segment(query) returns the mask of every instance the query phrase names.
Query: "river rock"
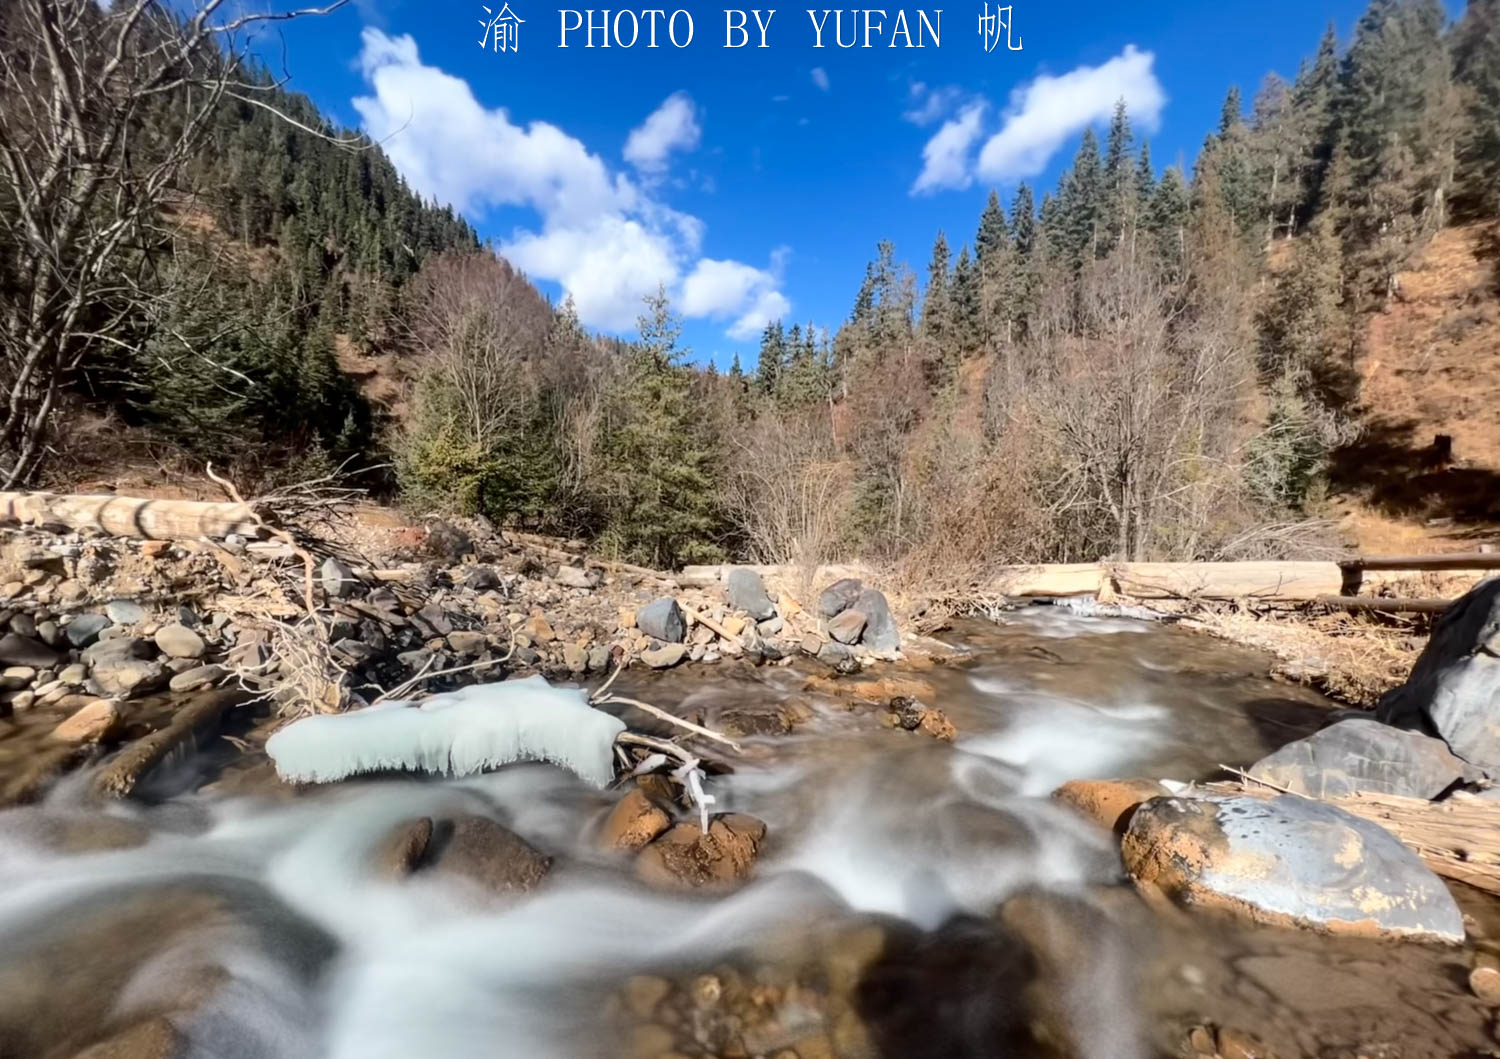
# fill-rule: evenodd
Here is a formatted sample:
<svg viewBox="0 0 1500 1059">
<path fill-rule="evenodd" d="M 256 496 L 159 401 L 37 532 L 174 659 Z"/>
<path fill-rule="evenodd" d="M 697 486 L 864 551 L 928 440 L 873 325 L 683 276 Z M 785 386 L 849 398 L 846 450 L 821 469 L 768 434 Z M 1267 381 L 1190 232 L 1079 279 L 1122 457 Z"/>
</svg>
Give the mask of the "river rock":
<svg viewBox="0 0 1500 1059">
<path fill-rule="evenodd" d="M 727 888 L 742 882 L 751 872 L 766 832 L 765 824 L 756 818 L 740 814 L 728 814 L 711 819 L 706 836 L 697 823 L 685 822 L 676 824 L 640 852 L 635 863 L 636 874 L 644 882 L 659 889 L 679 891 L 707 888 Z"/>
<path fill-rule="evenodd" d="M 425 857 L 434 872 L 467 880 L 497 894 L 518 894 L 534 890 L 551 868 L 551 858 L 539 852 L 518 836 L 489 818 L 470 814 L 463 814 L 436 824 Z"/>
<path fill-rule="evenodd" d="M 104 615 L 96 613 L 87 613 L 76 616 L 65 628 L 63 633 L 68 643 L 77 648 L 86 648 L 96 642 L 103 631 L 111 626 L 111 620 Z"/>
<path fill-rule="evenodd" d="M 1291 795 L 1265 799 L 1242 795 L 1218 795 L 1199 798 L 1155 798 L 1138 807 L 1122 840 L 1121 856 L 1132 877 L 1186 903 L 1226 909 L 1262 922 L 1307 927 L 1332 933 L 1399 936 L 1459 943 L 1464 937 L 1463 917 L 1448 890 L 1411 850 L 1382 828 L 1326 803 Z"/>
<path fill-rule="evenodd" d="M 145 620 L 147 613 L 145 609 L 141 604 L 128 600 L 114 600 L 105 605 L 105 614 L 112 623 L 123 625 L 132 625 Z"/>
<path fill-rule="evenodd" d="M 900 632 L 885 596 L 879 590 L 865 589 L 855 601 L 854 608 L 865 615 L 867 620 L 859 643 L 876 651 L 887 652 L 899 650 L 901 643 Z"/>
<path fill-rule="evenodd" d="M 29 666 L 35 668 L 50 668 L 57 664 L 59 657 L 58 653 L 39 641 L 11 632 L 0 638 L 0 663 L 9 666 Z"/>
<path fill-rule="evenodd" d="M 500 579 L 494 569 L 486 565 L 474 565 L 468 571 L 464 578 L 464 586 L 476 592 L 484 592 L 500 588 Z"/>
<path fill-rule="evenodd" d="M 559 565 L 555 580 L 560 584 L 574 589 L 592 590 L 598 583 L 594 575 L 593 571 L 567 564 Z"/>
<path fill-rule="evenodd" d="M 168 656 L 175 659 L 199 659 L 207 652 L 207 645 L 203 637 L 191 629 L 181 624 L 167 624 L 155 633 L 154 641 L 159 649 Z"/>
<path fill-rule="evenodd" d="M 868 622 L 867 616 L 858 609 L 850 608 L 842 611 L 827 622 L 827 631 L 834 641 L 844 645 L 857 644 Z"/>
<path fill-rule="evenodd" d="M 330 599 L 340 599 L 352 596 L 359 584 L 351 568 L 334 556 L 327 556 L 319 568 L 319 582 L 326 596 Z"/>
<path fill-rule="evenodd" d="M 374 855 L 375 866 L 378 873 L 385 878 L 398 879 L 408 876 L 418 868 L 430 844 L 434 831 L 434 824 L 432 818 L 425 817 L 403 822 L 392 828 L 377 844 Z"/>
<path fill-rule="evenodd" d="M 73 1059 L 184 1059 L 188 1054 L 189 1043 L 166 1016 L 155 1016 L 95 1044 L 76 1054 Z"/>
<path fill-rule="evenodd" d="M 83 660 L 90 666 L 90 679 L 103 695 L 125 697 L 159 687 L 166 679 L 166 669 L 151 657 L 153 653 L 149 641 L 129 638 L 102 641 L 85 650 Z"/>
<path fill-rule="evenodd" d="M 635 850 L 647 845 L 668 829 L 671 823 L 669 814 L 657 805 L 638 787 L 633 787 L 613 807 L 601 825 L 596 837 L 596 843 L 605 850 Z"/>
<path fill-rule="evenodd" d="M 675 598 L 661 597 L 639 609 L 635 615 L 636 625 L 643 634 L 668 643 L 681 643 L 686 635 L 686 619 Z"/>
<path fill-rule="evenodd" d="M 1383 696 L 1377 707 L 1377 720 L 1441 737 L 1457 755 L 1493 774 L 1500 774 L 1500 578 L 1490 578 L 1474 588 L 1449 607 L 1434 621 L 1430 638 L 1404 684 Z"/>
<path fill-rule="evenodd" d="M 745 612 L 758 622 L 772 618 L 776 613 L 775 606 L 770 599 L 760 574 L 754 570 L 743 566 L 731 569 L 726 579 L 726 597 L 732 609 Z"/>
<path fill-rule="evenodd" d="M 666 643 L 659 646 L 642 650 L 639 655 L 641 661 L 652 668 L 659 669 L 670 668 L 680 663 L 688 654 L 689 650 L 688 646 L 682 643 Z"/>
<path fill-rule="evenodd" d="M 444 520 L 436 519 L 428 524 L 426 544 L 428 552 L 437 558 L 454 563 L 475 552 L 475 545 L 471 536 L 460 528 Z"/>
<path fill-rule="evenodd" d="M 121 722 L 122 718 L 117 703 L 107 699 L 97 699 L 84 705 L 53 729 L 49 737 L 53 741 L 71 744 L 80 744 L 98 742 L 109 736 Z"/>
<path fill-rule="evenodd" d="M 1346 797 L 1363 791 L 1423 799 L 1434 798 L 1475 771 L 1454 755 L 1442 740 L 1367 719 L 1347 719 L 1287 745 L 1256 763 L 1248 771 L 1250 776 L 1296 793 L 1318 798 Z"/>
<path fill-rule="evenodd" d="M 1064 784 L 1051 794 L 1054 799 L 1120 835 L 1124 833 L 1136 809 L 1145 801 L 1170 793 L 1158 781 L 1147 779 L 1125 779 L 1121 780 L 1072 780 Z"/>
<path fill-rule="evenodd" d="M 0 672 L 0 689 L 9 690 L 20 690 L 28 687 L 36 680 L 38 670 L 30 666 L 8 666 Z"/>
<path fill-rule="evenodd" d="M 824 618 L 833 618 L 855 604 L 864 589 L 862 581 L 852 578 L 846 578 L 835 582 L 820 594 L 818 602 L 818 614 Z"/>
<path fill-rule="evenodd" d="M 223 666 L 211 664 L 198 666 L 186 670 L 171 677 L 168 686 L 174 692 L 187 692 L 205 689 L 217 683 L 227 672 Z"/>
<path fill-rule="evenodd" d="M 467 630 L 456 630 L 447 634 L 446 641 L 449 647 L 457 654 L 468 657 L 474 657 L 483 653 L 487 647 L 487 639 L 482 632 Z"/>
</svg>

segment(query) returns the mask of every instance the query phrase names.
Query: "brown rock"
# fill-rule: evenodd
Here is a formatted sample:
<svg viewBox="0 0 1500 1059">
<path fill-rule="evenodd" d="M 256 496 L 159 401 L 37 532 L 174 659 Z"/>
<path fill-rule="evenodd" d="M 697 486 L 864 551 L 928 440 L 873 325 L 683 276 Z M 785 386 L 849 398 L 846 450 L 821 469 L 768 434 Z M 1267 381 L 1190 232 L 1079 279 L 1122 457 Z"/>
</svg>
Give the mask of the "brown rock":
<svg viewBox="0 0 1500 1059">
<path fill-rule="evenodd" d="M 643 1019 L 651 1017 L 660 1003 L 670 992 L 672 987 L 667 979 L 653 975 L 636 974 L 629 977 L 622 988 L 622 998 L 628 1011 L 637 1017 Z"/>
<path fill-rule="evenodd" d="M 531 616 L 522 623 L 521 629 L 535 644 L 543 644 L 556 639 L 553 628 L 544 616 L 538 613 Z"/>
<path fill-rule="evenodd" d="M 1077 780 L 1069 781 L 1052 793 L 1052 797 L 1118 835 L 1124 833 L 1136 808 L 1149 799 L 1170 793 L 1159 783 L 1148 779 L 1126 779 L 1122 780 Z"/>
<path fill-rule="evenodd" d="M 407 876 L 417 869 L 429 846 L 434 830 L 432 818 L 423 817 L 397 824 L 376 847 L 375 858 L 376 871 L 382 876 L 397 879 Z"/>
<path fill-rule="evenodd" d="M 76 1055 L 74 1059 L 175 1059 L 186 1054 L 187 1042 L 167 1018 L 157 1016 L 91 1046 Z"/>
<path fill-rule="evenodd" d="M 827 622 L 827 632 L 835 640 L 846 645 L 857 643 L 868 621 L 866 614 L 849 608 Z"/>
<path fill-rule="evenodd" d="M 922 711 L 919 723 L 918 730 L 932 737 L 943 741 L 954 742 L 958 735 L 956 727 L 943 711 L 929 707 Z"/>
<path fill-rule="evenodd" d="M 428 846 L 428 857 L 433 871 L 466 879 L 493 893 L 518 894 L 534 890 L 550 869 L 552 861 L 509 830 L 486 817 L 463 813 L 451 820 L 437 823 Z"/>
<path fill-rule="evenodd" d="M 765 824 L 758 819 L 740 814 L 728 814 L 711 820 L 708 835 L 704 834 L 697 823 L 680 822 L 642 850 L 635 862 L 637 876 L 648 884 L 661 889 L 680 891 L 704 888 L 728 888 L 742 881 L 749 875 L 765 834 Z"/>
<path fill-rule="evenodd" d="M 1474 995 L 1489 1006 L 1500 1006 L 1500 970 L 1491 966 L 1480 966 L 1473 969 L 1469 976 L 1469 984 Z"/>
<path fill-rule="evenodd" d="M 119 707 L 113 701 L 106 699 L 95 699 L 80 708 L 50 732 L 49 738 L 58 742 L 73 744 L 99 742 L 112 734 L 122 719 Z"/>
<path fill-rule="evenodd" d="M 1193 1028 L 1188 1035 L 1188 1045 L 1196 1055 L 1211 1056 L 1216 1055 L 1217 1049 L 1212 1030 L 1205 1026 L 1200 1025 Z"/>
<path fill-rule="evenodd" d="M 668 813 L 653 803 L 644 791 L 637 787 L 627 792 L 613 807 L 599 829 L 596 840 L 600 847 L 611 850 L 634 850 L 645 846 L 668 829 L 671 823 Z"/>
<path fill-rule="evenodd" d="M 1254 1037 L 1242 1031 L 1226 1028 L 1220 1028 L 1217 1037 L 1218 1054 L 1224 1059 L 1274 1059 L 1273 1054 Z"/>
</svg>

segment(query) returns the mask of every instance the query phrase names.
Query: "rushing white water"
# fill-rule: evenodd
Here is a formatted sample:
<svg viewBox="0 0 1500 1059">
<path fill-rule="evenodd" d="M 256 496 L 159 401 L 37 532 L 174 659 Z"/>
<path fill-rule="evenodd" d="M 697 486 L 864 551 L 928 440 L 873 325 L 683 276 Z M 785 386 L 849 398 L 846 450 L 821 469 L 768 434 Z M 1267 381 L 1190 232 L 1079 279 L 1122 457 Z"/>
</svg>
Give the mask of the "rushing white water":
<svg viewBox="0 0 1500 1059">
<path fill-rule="evenodd" d="M 803 749 L 714 782 L 722 806 L 766 818 L 772 835 L 752 884 L 733 896 L 710 901 L 653 895 L 590 849 L 584 835 L 609 800 L 557 768 L 521 765 L 458 781 L 383 780 L 349 784 L 290 799 L 187 795 L 152 808 L 115 806 L 111 823 L 148 832 L 140 846 L 70 853 L 58 850 L 59 828 L 100 824 L 102 813 L 79 805 L 70 784 L 39 806 L 0 813 L 0 1028 L 5 1024 L 7 970 L 46 965 L 44 939 L 138 894 L 208 894 L 227 912 L 154 940 L 107 1000 L 113 1022 L 161 1009 L 200 977 L 215 981 L 207 1000 L 173 1017 L 196 1059 L 465 1059 L 499 1055 L 570 1056 L 599 1045 L 592 1028 L 599 992 L 638 968 L 707 963 L 780 925 L 832 914 L 879 913 L 931 930 L 958 914 L 986 915 L 1007 897 L 1034 886 L 1073 895 L 1118 879 L 1117 852 L 1106 836 L 1041 796 L 1071 777 L 1132 774 L 1168 736 L 1170 710 L 1137 690 L 1100 702 L 1054 692 L 1024 677 L 985 672 L 970 678 L 962 739 L 955 748 L 907 733 L 853 730 L 847 715 L 818 718 L 790 744 Z M 392 882 L 375 868 L 377 847 L 392 828 L 415 817 L 491 816 L 562 863 L 535 895 L 504 903 L 427 873 Z M 1116 953 L 1101 936 L 1077 1019 L 1089 1055 L 1139 1055 Z M 1123 632 L 1137 627 L 1124 619 L 1092 619 L 1059 611 L 1030 619 L 1034 635 L 1054 639 Z M 688 697 L 708 702 L 711 686 Z"/>
</svg>

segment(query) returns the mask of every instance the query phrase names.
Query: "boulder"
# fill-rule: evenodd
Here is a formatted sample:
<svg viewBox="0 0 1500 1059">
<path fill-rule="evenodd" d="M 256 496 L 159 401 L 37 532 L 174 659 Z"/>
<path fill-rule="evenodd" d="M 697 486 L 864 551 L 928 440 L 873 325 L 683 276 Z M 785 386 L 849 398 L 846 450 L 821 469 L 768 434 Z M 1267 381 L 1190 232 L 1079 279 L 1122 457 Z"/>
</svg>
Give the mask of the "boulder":
<svg viewBox="0 0 1500 1059">
<path fill-rule="evenodd" d="M 436 873 L 468 880 L 493 894 L 518 894 L 534 890 L 551 868 L 551 858 L 541 853 L 503 826 L 484 816 L 464 814 L 435 824 L 423 858 Z"/>
<path fill-rule="evenodd" d="M 1260 922 L 1301 926 L 1331 933 L 1396 936 L 1458 943 L 1464 939 L 1463 917 L 1448 890 L 1414 853 L 1386 830 L 1329 804 L 1288 794 L 1265 799 L 1244 795 L 1218 795 L 1199 798 L 1162 797 L 1138 806 L 1121 843 L 1123 864 L 1135 880 L 1186 903 L 1229 910 Z"/>
<path fill-rule="evenodd" d="M 852 578 L 846 578 L 835 582 L 820 594 L 818 602 L 818 615 L 825 619 L 834 617 L 855 604 L 864 589 L 862 581 Z"/>
<path fill-rule="evenodd" d="M 167 674 L 165 668 L 153 659 L 153 646 L 149 641 L 132 638 L 118 638 L 99 642 L 84 651 L 82 660 L 90 666 L 90 679 L 101 694 L 122 697 L 154 689 L 164 682 Z"/>
<path fill-rule="evenodd" d="M 558 583 L 571 588 L 590 590 L 594 588 L 598 583 L 593 571 L 579 567 L 565 564 L 559 566 L 555 579 Z"/>
<path fill-rule="evenodd" d="M 899 650 L 901 645 L 900 632 L 885 596 L 876 589 L 865 589 L 855 601 L 854 608 L 865 615 L 867 620 L 860 640 L 861 644 L 876 651 L 887 652 Z"/>
<path fill-rule="evenodd" d="M 1487 579 L 1446 609 L 1434 622 L 1430 638 L 1404 684 L 1383 696 L 1377 707 L 1377 720 L 1400 727 L 1441 737 L 1458 756 L 1492 773 L 1500 773 L 1500 578 Z"/>
<path fill-rule="evenodd" d="M 476 592 L 482 592 L 496 589 L 501 585 L 497 574 L 491 567 L 483 565 L 474 565 L 467 573 L 464 579 L 464 586 Z"/>
<path fill-rule="evenodd" d="M 668 829 L 671 823 L 669 814 L 654 803 L 639 786 L 630 790 L 616 803 L 600 826 L 596 839 L 597 845 L 606 850 L 635 850 L 647 845 Z"/>
<path fill-rule="evenodd" d="M 431 818 L 423 817 L 398 823 L 377 843 L 374 854 L 375 867 L 379 875 L 386 878 L 399 879 L 408 876 L 419 867 L 431 841 L 434 831 L 434 824 Z"/>
<path fill-rule="evenodd" d="M 640 852 L 635 863 L 637 877 L 655 888 L 677 891 L 705 888 L 724 889 L 740 883 L 750 874 L 766 832 L 765 824 L 756 818 L 740 814 L 728 814 L 711 819 L 706 836 L 697 823 L 682 822 L 672 827 Z"/>
<path fill-rule="evenodd" d="M 1124 833 L 1137 807 L 1146 801 L 1170 793 L 1158 781 L 1146 779 L 1125 779 L 1121 780 L 1072 780 L 1064 784 L 1052 793 L 1052 798 L 1120 835 Z"/>
<path fill-rule="evenodd" d="M 1434 798 L 1473 772 L 1442 740 L 1365 719 L 1347 719 L 1287 745 L 1256 763 L 1248 771 L 1250 776 L 1296 793 L 1318 798 L 1337 798 L 1368 792 L 1424 799 Z"/>
<path fill-rule="evenodd" d="M 359 584 L 351 568 L 333 556 L 327 556 L 319 568 L 319 582 L 326 596 L 330 599 L 346 598 L 353 595 Z"/>
<path fill-rule="evenodd" d="M 642 650 L 639 655 L 641 661 L 652 668 L 661 669 L 670 668 L 680 663 L 688 654 L 689 648 L 683 643 L 667 643 L 656 647 Z"/>
<path fill-rule="evenodd" d="M 97 699 L 82 706 L 54 729 L 48 737 L 54 741 L 71 744 L 81 744 L 99 742 L 113 733 L 123 719 L 115 702 L 107 699 Z"/>
<path fill-rule="evenodd" d="M 0 663 L 9 666 L 29 666 L 35 668 L 50 668 L 56 665 L 60 659 L 58 653 L 39 641 L 11 632 L 0 638 Z"/>
<path fill-rule="evenodd" d="M 464 556 L 475 553 L 475 545 L 471 536 L 460 528 L 444 520 L 437 519 L 428 524 L 426 544 L 428 552 L 437 558 L 452 563 L 458 563 Z"/>
<path fill-rule="evenodd" d="M 827 622 L 827 631 L 834 641 L 846 645 L 857 644 L 868 622 L 867 616 L 859 610 L 850 608 L 842 611 Z"/>
<path fill-rule="evenodd" d="M 159 649 L 168 657 L 180 659 L 200 659 L 207 652 L 207 645 L 203 637 L 191 629 L 181 624 L 170 624 L 164 626 L 155 633 L 154 641 Z"/>
<path fill-rule="evenodd" d="M 686 635 L 686 621 L 683 612 L 675 599 L 671 597 L 661 597 L 639 609 L 635 616 L 637 626 L 643 634 L 668 643 L 681 643 Z"/>
<path fill-rule="evenodd" d="M 726 594 L 730 608 L 747 613 L 758 622 L 772 618 L 777 612 L 768 595 L 760 574 L 753 569 L 741 567 L 731 569 L 726 579 Z"/>
</svg>

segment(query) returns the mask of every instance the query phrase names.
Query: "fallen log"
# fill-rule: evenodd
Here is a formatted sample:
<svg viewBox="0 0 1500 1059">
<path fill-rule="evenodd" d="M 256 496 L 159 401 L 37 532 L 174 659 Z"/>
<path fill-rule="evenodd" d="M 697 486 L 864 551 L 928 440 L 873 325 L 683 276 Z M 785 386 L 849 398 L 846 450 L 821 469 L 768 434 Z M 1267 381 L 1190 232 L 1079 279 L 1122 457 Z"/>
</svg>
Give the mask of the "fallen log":
<svg viewBox="0 0 1500 1059">
<path fill-rule="evenodd" d="M 56 494 L 41 492 L 0 492 L 0 524 L 46 527 L 74 531 L 91 530 L 112 536 L 155 539 L 223 538 L 232 534 L 257 539 L 270 535 L 249 504 L 241 503 L 138 498 L 110 494 L 96 495 Z"/>
<path fill-rule="evenodd" d="M 1306 600 L 1343 594 L 1344 572 L 1336 562 L 1298 561 L 1253 561 L 1249 562 L 1153 563 L 1121 563 L 1108 565 L 1109 576 L 1119 594 L 1141 599 L 1178 598 L 1187 599 L 1198 598 L 1224 600 L 1261 598 Z"/>
<path fill-rule="evenodd" d="M 1377 571 L 1404 570 L 1426 571 L 1500 569 L 1500 552 L 1471 552 L 1408 556 L 1367 556 L 1341 560 L 1339 565 L 1347 570 L 1360 571 L 1372 570 Z"/>
<path fill-rule="evenodd" d="M 1442 599 L 1408 599 L 1381 597 L 1340 596 L 1321 596 L 1314 601 L 1327 606 L 1348 610 L 1393 613 L 1440 613 L 1448 608 L 1453 601 Z"/>
<path fill-rule="evenodd" d="M 218 733 L 224 714 L 233 707 L 245 701 L 245 694 L 230 690 L 206 692 L 177 711 L 168 725 L 132 743 L 119 752 L 112 761 L 95 775 L 93 785 L 95 792 L 108 797 L 126 797 L 158 766 L 180 748 L 189 748 L 198 744 L 200 740 Z"/>
</svg>

